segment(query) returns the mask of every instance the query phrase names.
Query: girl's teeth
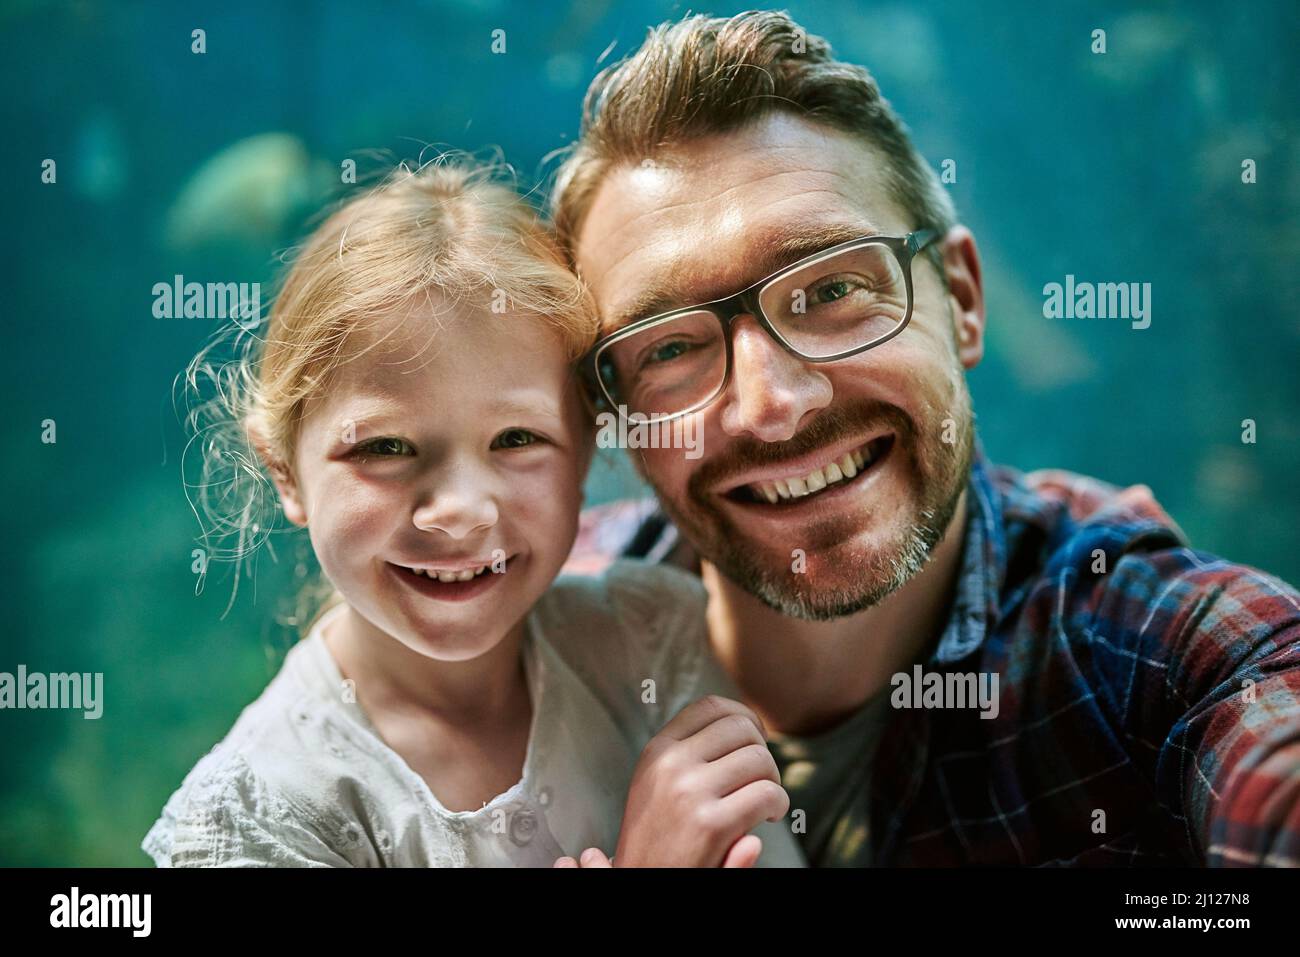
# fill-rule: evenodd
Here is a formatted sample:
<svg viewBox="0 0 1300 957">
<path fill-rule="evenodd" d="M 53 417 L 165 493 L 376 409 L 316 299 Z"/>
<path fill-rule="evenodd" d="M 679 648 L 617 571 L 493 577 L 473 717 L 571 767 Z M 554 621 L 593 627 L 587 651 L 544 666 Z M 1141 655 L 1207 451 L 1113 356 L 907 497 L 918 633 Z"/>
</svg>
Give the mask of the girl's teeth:
<svg viewBox="0 0 1300 957">
<path fill-rule="evenodd" d="M 408 569 L 415 574 L 421 575 L 430 579 L 445 583 L 462 582 L 469 581 L 485 573 L 491 567 L 487 565 L 474 569 L 466 569 L 458 571 L 446 571 L 431 569 Z"/>
</svg>

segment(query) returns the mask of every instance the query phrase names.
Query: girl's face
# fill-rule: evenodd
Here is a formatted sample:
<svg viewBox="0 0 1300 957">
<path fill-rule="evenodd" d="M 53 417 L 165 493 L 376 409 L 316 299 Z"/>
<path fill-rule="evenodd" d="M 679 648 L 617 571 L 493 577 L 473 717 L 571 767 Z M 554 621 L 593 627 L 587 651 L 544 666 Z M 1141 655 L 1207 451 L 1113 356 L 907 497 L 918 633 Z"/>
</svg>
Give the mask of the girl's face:
<svg viewBox="0 0 1300 957">
<path fill-rule="evenodd" d="M 422 297 L 349 340 L 349 352 L 362 354 L 340 366 L 301 423 L 295 457 L 295 480 L 279 480 L 286 518 L 307 528 L 321 568 L 356 613 L 408 647 L 436 660 L 462 661 L 484 654 L 512 631 L 558 573 L 574 542 L 590 448 L 582 408 L 559 337 L 534 316 L 476 311 Z"/>
</svg>

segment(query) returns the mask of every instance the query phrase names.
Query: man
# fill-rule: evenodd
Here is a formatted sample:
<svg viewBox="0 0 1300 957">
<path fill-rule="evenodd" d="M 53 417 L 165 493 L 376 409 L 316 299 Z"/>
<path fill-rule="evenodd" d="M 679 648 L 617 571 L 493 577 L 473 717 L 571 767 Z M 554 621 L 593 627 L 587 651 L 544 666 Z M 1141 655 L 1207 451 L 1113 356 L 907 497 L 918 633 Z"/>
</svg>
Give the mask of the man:
<svg viewBox="0 0 1300 957">
<path fill-rule="evenodd" d="M 594 398 L 629 422 L 692 423 L 700 449 L 640 448 L 633 457 L 662 509 L 623 505 L 592 510 L 576 563 L 623 553 L 697 568 L 708 590 L 712 648 L 746 704 L 762 719 L 791 800 L 791 819 L 813 865 L 1300 865 L 1300 595 L 1270 575 L 1192 550 L 1144 485 L 1123 490 L 1063 471 L 1021 474 L 984 459 L 964 374 L 982 358 L 986 313 L 977 243 L 866 70 L 833 60 L 828 45 L 779 13 L 747 13 L 727 20 L 695 17 L 656 28 L 633 57 L 597 76 L 588 94 L 582 137 L 557 176 L 554 216 L 577 269 L 591 285 L 603 317 L 603 337 L 585 367 Z"/>
</svg>

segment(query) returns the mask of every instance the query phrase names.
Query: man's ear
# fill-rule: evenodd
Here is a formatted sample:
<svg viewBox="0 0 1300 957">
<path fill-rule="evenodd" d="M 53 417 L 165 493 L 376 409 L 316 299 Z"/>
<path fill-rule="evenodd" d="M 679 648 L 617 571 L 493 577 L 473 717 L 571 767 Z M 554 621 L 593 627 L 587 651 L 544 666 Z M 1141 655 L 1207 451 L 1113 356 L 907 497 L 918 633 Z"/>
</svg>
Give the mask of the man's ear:
<svg viewBox="0 0 1300 957">
<path fill-rule="evenodd" d="M 941 240 L 942 251 L 954 328 L 954 337 L 959 358 L 964 368 L 971 369 L 981 361 L 984 350 L 984 335 L 986 318 L 981 265 L 975 239 L 967 226 L 955 225 Z"/>
<path fill-rule="evenodd" d="M 272 451 L 260 425 L 255 419 L 251 418 L 245 422 L 246 432 L 250 443 L 270 475 L 276 488 L 283 512 L 287 520 L 298 527 L 306 527 L 308 523 L 307 511 L 301 491 L 290 467 Z"/>
</svg>

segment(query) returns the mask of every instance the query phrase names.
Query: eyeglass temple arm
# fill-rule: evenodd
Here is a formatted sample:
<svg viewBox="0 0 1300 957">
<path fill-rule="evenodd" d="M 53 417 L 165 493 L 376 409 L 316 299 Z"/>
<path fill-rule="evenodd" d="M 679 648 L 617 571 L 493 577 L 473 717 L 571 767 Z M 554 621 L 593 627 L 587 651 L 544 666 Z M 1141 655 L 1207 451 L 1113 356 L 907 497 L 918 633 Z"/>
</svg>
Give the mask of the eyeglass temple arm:
<svg viewBox="0 0 1300 957">
<path fill-rule="evenodd" d="M 939 234 L 936 230 L 930 229 L 922 229 L 911 233 L 908 237 L 908 249 L 913 256 L 939 238 Z"/>
</svg>

